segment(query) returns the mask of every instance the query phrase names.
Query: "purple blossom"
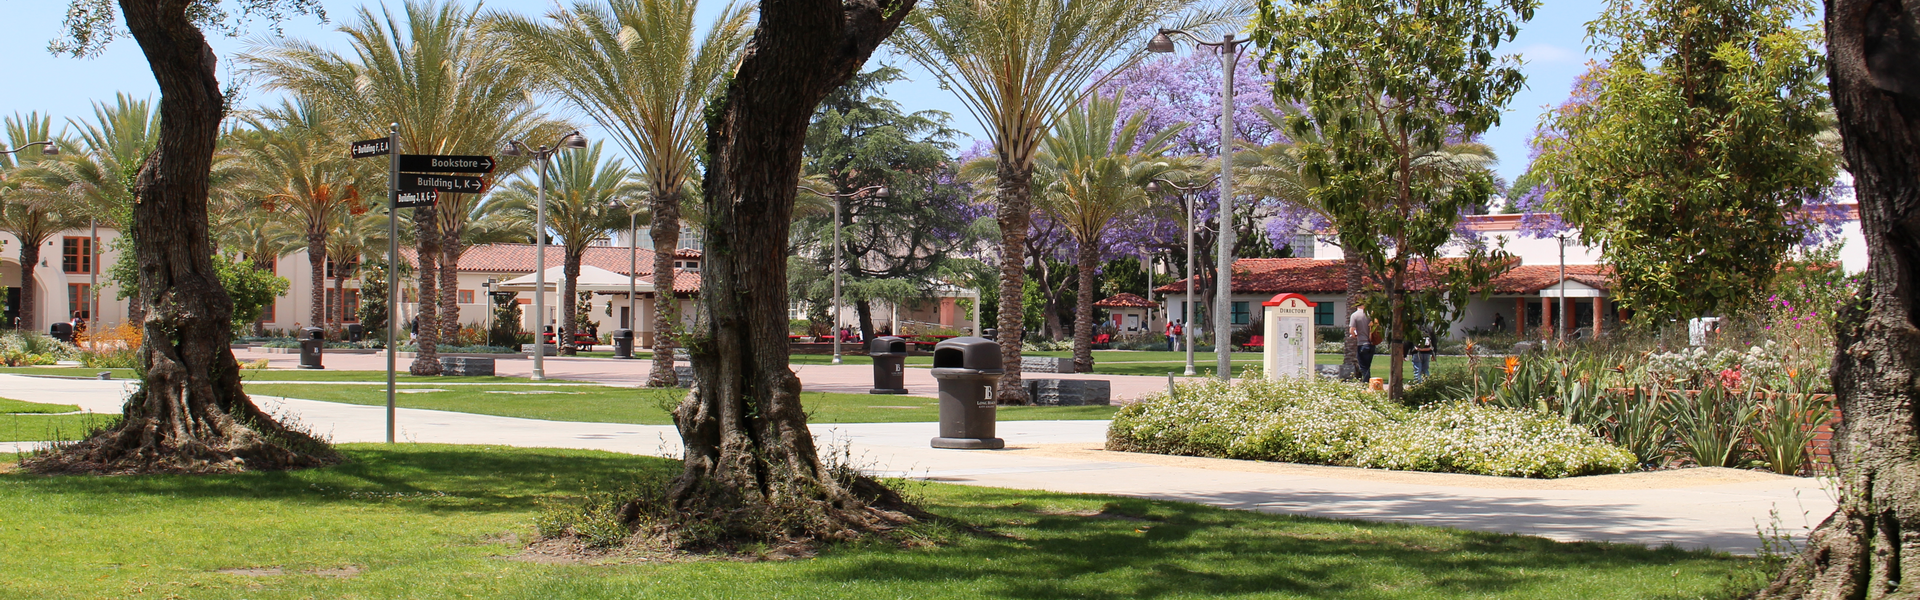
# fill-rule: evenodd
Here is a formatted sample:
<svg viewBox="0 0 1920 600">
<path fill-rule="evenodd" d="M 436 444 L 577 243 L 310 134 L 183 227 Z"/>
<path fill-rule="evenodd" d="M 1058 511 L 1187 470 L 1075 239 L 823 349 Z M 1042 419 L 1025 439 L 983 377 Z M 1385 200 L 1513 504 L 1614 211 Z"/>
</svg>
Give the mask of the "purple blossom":
<svg viewBox="0 0 1920 600">
<path fill-rule="evenodd" d="M 1222 65 L 1218 55 L 1200 53 L 1151 58 L 1117 73 L 1097 88 L 1102 95 L 1125 91 L 1120 113 L 1127 116 L 1144 109 L 1146 116 L 1142 139 L 1176 123 L 1190 123 L 1189 127 L 1174 137 L 1172 154 L 1214 156 L 1219 152 L 1220 135 Z M 1259 70 L 1255 60 L 1249 53 L 1241 53 L 1235 69 L 1234 124 L 1236 139 L 1259 145 L 1266 145 L 1285 140 L 1284 136 L 1258 115 L 1257 108 L 1273 109 L 1271 76 Z"/>
</svg>

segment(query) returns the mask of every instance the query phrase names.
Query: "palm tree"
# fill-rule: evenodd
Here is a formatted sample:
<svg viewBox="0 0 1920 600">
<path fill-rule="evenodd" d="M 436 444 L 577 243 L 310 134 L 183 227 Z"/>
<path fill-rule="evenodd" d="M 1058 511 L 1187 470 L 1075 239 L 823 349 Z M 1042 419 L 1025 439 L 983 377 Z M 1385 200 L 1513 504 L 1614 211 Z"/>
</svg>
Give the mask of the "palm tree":
<svg viewBox="0 0 1920 600">
<path fill-rule="evenodd" d="M 18 241 L 21 290 L 16 329 L 36 331 L 39 291 L 35 269 L 40 263 L 43 246 L 58 232 L 86 224 L 85 211 L 74 202 L 75 196 L 39 177 L 44 171 L 38 168 L 41 163 L 57 162 L 57 158 L 46 157 L 45 146 L 35 146 L 16 154 L 0 155 L 0 169 L 5 175 L 0 181 L 0 230 L 13 235 Z M 17 113 L 5 119 L 9 147 L 15 149 L 27 148 L 30 143 L 50 140 L 51 119 L 36 112 L 23 115 Z"/>
<path fill-rule="evenodd" d="M 47 187 L 63 189 L 91 214 L 123 234 L 113 243 L 120 251 L 120 266 L 107 269 L 107 273 L 135 273 L 132 239 L 133 180 L 150 151 L 154 149 L 159 128 L 159 114 L 152 110 L 152 102 L 117 93 L 114 104 L 94 103 L 94 118 L 90 121 L 68 120 L 69 127 L 78 131 L 78 140 L 61 139 L 61 160 L 35 162 L 33 177 Z M 129 320 L 136 323 L 145 318 L 141 295 L 137 293 L 138 280 L 122 281 L 116 276 L 111 278 L 119 287 L 119 294 L 129 300 Z"/>
<path fill-rule="evenodd" d="M 1094 298 L 1095 276 L 1107 227 L 1119 218 L 1148 204 L 1145 186 L 1155 178 L 1181 167 L 1179 163 L 1162 158 L 1171 146 L 1172 138 L 1187 127 L 1185 123 L 1174 124 L 1142 140 L 1141 131 L 1148 113 L 1140 110 L 1120 121 L 1119 109 L 1123 95 L 1103 97 L 1096 94 L 1083 104 L 1067 111 L 1056 125 L 1037 160 L 1054 175 L 1054 182 L 1038 200 L 1039 207 L 1063 223 L 1078 243 L 1076 259 L 1079 281 L 1075 311 L 1074 356 L 1078 373 L 1092 371 L 1091 343 L 1094 324 Z"/>
<path fill-rule="evenodd" d="M 1192 0 L 1007 0 L 988 2 L 973 0 L 936 0 L 916 7 L 892 42 L 954 92 L 982 124 L 994 146 L 997 161 L 997 216 L 1001 233 L 1001 279 L 998 334 L 1006 376 L 1001 377 L 996 395 L 1001 403 L 1026 404 L 1026 393 L 1018 375 L 1023 328 L 1021 304 L 1027 236 L 1033 206 L 1031 196 L 1034 161 L 1051 122 L 1062 110 L 1077 103 L 1099 80 L 1144 56 L 1146 41 L 1159 25 L 1191 30 L 1244 19 L 1246 6 L 1234 2 L 1180 15 L 1199 2 Z"/>
<path fill-rule="evenodd" d="M 624 228 L 628 221 L 624 204 L 635 202 L 646 190 L 633 173 L 618 157 L 602 163 L 602 143 L 595 142 L 589 150 L 559 155 L 554 162 L 554 174 L 550 179 L 546 202 L 549 232 L 558 238 L 564 253 L 559 325 L 559 353 L 566 355 L 575 354 L 574 336 L 576 327 L 577 283 L 585 253 L 592 243 Z M 501 200 L 531 206 L 538 191 L 535 185 L 524 178 L 516 181 L 502 195 Z M 672 287 L 658 295 L 670 302 Z"/>
<path fill-rule="evenodd" d="M 328 121 L 315 103 L 303 99 L 290 101 L 243 118 L 251 130 L 238 137 L 237 151 L 251 173 L 242 185 L 242 201 L 253 200 L 265 211 L 285 213 L 288 223 L 304 231 L 310 274 L 310 324 L 322 328 L 329 321 L 324 296 L 329 234 L 344 211 L 358 213 L 364 210 L 354 163 L 340 148 L 347 140 L 337 133 L 337 124 Z"/>
<path fill-rule="evenodd" d="M 469 9 L 456 2 L 406 1 L 401 15 L 361 8 L 354 22 L 340 29 L 350 37 L 351 58 L 306 41 L 279 40 L 264 44 L 240 58 L 249 73 L 266 77 L 268 89 L 293 91 L 343 115 L 349 130 L 366 137 L 386 136 L 389 122 L 398 124 L 402 152 L 418 154 L 491 154 L 507 140 L 556 138 L 569 127 L 541 116 L 527 92 L 535 83 L 529 71 L 503 59 L 505 50 L 478 30 L 477 8 Z M 441 193 L 438 207 L 414 208 L 419 304 L 415 341 L 420 349 L 409 371 L 419 376 L 439 373 L 436 339 L 457 325 L 457 268 L 465 222 L 467 195 Z M 525 159 L 502 160 L 496 178 L 524 167 Z"/>
<path fill-rule="evenodd" d="M 549 25 L 509 13 L 491 15 L 492 28 L 505 40 L 515 62 L 548 74 L 546 87 L 605 128 L 643 172 L 649 191 L 650 234 L 655 251 L 652 280 L 657 290 L 673 289 L 673 255 L 678 246 L 686 187 L 696 177 L 697 159 L 705 141 L 704 109 L 736 64 L 750 32 L 749 7 L 728 3 L 696 44 L 694 22 L 698 0 L 607 0 L 603 2 L 579 1 L 548 13 Z M 648 386 L 671 387 L 677 384 L 673 368 L 673 331 L 680 321 L 669 291 L 655 305 L 654 363 Z"/>
</svg>

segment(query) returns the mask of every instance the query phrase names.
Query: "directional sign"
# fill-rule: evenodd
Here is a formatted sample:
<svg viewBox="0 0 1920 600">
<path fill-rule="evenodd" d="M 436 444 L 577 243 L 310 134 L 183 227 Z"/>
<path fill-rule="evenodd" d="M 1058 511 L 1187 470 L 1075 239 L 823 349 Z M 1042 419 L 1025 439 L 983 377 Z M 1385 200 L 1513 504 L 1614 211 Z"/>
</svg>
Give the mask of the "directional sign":
<svg viewBox="0 0 1920 600">
<path fill-rule="evenodd" d="M 396 208 L 414 208 L 432 206 L 437 202 L 438 191 L 432 189 L 423 192 L 401 193 L 397 195 L 395 203 Z"/>
<path fill-rule="evenodd" d="M 351 142 L 349 153 L 350 158 L 361 158 L 388 155 L 391 150 L 387 137 L 369 140 Z"/>
<path fill-rule="evenodd" d="M 444 175 L 398 174 L 399 192 L 405 193 L 435 190 L 452 193 L 482 193 L 485 189 L 485 181 L 479 177 Z"/>
<path fill-rule="evenodd" d="M 424 155 L 402 154 L 400 158 L 400 171 L 414 173 L 450 173 L 485 174 L 493 172 L 496 164 L 492 156 Z"/>
</svg>

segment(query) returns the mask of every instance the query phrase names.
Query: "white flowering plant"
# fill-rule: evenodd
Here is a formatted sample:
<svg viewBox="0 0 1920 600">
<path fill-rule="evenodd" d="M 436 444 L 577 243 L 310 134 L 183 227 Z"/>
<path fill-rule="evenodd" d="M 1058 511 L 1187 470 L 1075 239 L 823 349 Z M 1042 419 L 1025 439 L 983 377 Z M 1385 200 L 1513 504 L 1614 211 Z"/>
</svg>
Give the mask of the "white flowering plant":
<svg viewBox="0 0 1920 600">
<path fill-rule="evenodd" d="M 1353 385 L 1311 378 L 1270 380 L 1250 378 L 1231 383 L 1210 381 L 1180 385 L 1174 395 L 1156 394 L 1118 411 L 1108 431 L 1108 450 L 1395 469 L 1518 477 L 1551 478 L 1623 472 L 1639 464 L 1632 453 L 1602 440 L 1559 415 L 1465 401 L 1447 402 L 1416 409 L 1390 402 L 1385 396 Z"/>
</svg>

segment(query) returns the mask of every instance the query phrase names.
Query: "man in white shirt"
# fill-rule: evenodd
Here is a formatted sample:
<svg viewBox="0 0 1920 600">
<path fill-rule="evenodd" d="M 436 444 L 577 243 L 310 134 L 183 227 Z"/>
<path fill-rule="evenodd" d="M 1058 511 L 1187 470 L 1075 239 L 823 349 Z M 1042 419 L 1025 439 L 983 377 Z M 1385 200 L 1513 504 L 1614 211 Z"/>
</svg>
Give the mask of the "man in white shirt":
<svg viewBox="0 0 1920 600">
<path fill-rule="evenodd" d="M 1376 350 L 1375 346 L 1371 341 L 1371 324 L 1369 316 L 1363 307 L 1356 307 L 1350 316 L 1348 335 L 1358 341 L 1357 356 L 1358 360 L 1356 378 L 1360 381 L 1365 382 L 1371 380 L 1371 363 Z"/>
</svg>

